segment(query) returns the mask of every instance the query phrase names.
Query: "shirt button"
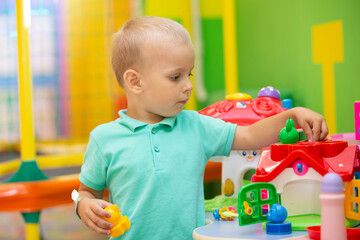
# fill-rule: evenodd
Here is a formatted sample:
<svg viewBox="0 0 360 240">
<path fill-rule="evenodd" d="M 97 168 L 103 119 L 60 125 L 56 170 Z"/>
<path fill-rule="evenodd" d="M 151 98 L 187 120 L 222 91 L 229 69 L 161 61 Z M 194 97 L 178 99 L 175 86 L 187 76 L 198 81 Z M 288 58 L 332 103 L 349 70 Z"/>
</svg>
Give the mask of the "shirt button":
<svg viewBox="0 0 360 240">
<path fill-rule="evenodd" d="M 157 128 L 153 128 L 151 131 L 152 134 L 155 134 L 157 130 L 155 129 Z"/>
<path fill-rule="evenodd" d="M 158 152 L 160 151 L 160 149 L 158 145 L 155 145 L 154 148 L 155 151 Z"/>
</svg>

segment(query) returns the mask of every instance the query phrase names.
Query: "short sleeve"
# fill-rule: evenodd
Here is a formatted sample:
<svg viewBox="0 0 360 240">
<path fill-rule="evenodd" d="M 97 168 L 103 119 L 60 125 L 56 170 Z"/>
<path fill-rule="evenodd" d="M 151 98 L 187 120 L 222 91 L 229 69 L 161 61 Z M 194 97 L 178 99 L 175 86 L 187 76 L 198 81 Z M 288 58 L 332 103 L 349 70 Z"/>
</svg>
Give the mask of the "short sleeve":
<svg viewBox="0 0 360 240">
<path fill-rule="evenodd" d="M 95 190 L 101 190 L 105 189 L 106 185 L 107 169 L 108 165 L 94 137 L 90 134 L 90 139 L 88 144 L 83 163 L 79 177 L 81 183 Z"/>
<path fill-rule="evenodd" d="M 237 124 L 227 123 L 220 119 L 217 119 L 199 114 L 199 125 L 198 127 L 202 136 L 202 140 L 203 146 L 205 153 L 209 158 L 215 156 L 227 156 L 230 154 L 231 148 L 234 138 L 236 128 Z"/>
</svg>

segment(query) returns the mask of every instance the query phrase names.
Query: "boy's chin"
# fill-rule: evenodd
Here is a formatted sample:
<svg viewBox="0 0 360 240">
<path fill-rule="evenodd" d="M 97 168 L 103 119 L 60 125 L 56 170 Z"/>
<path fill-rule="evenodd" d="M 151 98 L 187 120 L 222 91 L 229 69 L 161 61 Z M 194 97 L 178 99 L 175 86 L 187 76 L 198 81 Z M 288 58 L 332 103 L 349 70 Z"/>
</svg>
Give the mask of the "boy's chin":
<svg viewBox="0 0 360 240">
<path fill-rule="evenodd" d="M 164 114 L 163 117 L 169 118 L 170 117 L 174 117 L 181 113 L 181 112 L 183 109 L 178 110 L 180 111 L 175 111 L 171 113 Z"/>
</svg>

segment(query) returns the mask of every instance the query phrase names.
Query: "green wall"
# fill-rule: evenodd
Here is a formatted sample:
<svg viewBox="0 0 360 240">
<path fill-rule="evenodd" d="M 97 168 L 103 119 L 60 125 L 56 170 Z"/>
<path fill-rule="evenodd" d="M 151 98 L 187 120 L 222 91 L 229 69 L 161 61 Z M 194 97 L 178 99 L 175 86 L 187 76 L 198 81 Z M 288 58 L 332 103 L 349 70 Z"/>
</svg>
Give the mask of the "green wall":
<svg viewBox="0 0 360 240">
<path fill-rule="evenodd" d="M 256 0 L 238 0 L 236 4 L 239 71 L 239 91 L 250 93 L 254 98 L 259 89 L 265 86 L 274 86 L 282 92 L 282 96 L 292 96 L 295 106 L 305 106 L 323 114 L 322 85 L 322 72 L 321 65 L 312 63 L 312 41 L 311 30 L 314 25 L 342 20 L 343 30 L 344 52 L 344 62 L 336 63 L 334 67 L 335 77 L 335 86 L 337 129 L 337 133 L 354 132 L 354 115 L 353 102 L 360 99 L 360 1 L 356 0 Z M 200 108 L 224 97 L 224 75 L 222 37 L 222 23 L 221 18 L 202 18 L 204 42 L 204 69 L 205 85 L 210 97 L 200 104 Z"/>
<path fill-rule="evenodd" d="M 312 26 L 337 21 L 342 21 L 343 34 L 344 62 L 334 64 L 337 129 L 337 133 L 354 132 L 354 115 L 353 102 L 360 99 L 360 0 L 235 0 L 236 4 L 236 14 L 239 87 L 239 91 L 250 94 L 254 99 L 261 87 L 273 86 L 281 92 L 282 98 L 292 98 L 295 106 L 307 107 L 323 114 L 323 105 L 322 65 L 313 63 L 312 46 Z M 200 0 L 201 19 L 203 42 L 203 56 L 196 56 L 203 59 L 204 83 L 208 98 L 198 102 L 198 110 L 225 98 L 222 21 L 222 8 L 224 0 Z M 181 0 L 175 1 L 174 5 L 163 0 L 143 0 L 144 8 L 151 3 L 153 10 L 151 14 L 178 19 L 181 14 Z"/>
</svg>

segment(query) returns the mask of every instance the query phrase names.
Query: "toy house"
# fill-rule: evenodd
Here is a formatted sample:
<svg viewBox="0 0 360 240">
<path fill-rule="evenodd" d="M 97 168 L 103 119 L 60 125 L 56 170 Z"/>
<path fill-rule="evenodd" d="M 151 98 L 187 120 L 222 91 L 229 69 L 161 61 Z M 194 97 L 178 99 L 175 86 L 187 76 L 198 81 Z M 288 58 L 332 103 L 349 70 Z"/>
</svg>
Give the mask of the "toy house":
<svg viewBox="0 0 360 240">
<path fill-rule="evenodd" d="M 256 99 L 252 99 L 250 95 L 241 93 L 230 95 L 227 96 L 225 100 L 218 102 L 199 111 L 200 114 L 222 119 L 222 120 L 244 126 L 250 125 L 261 119 L 277 114 L 286 110 L 282 105 L 279 91 L 271 87 L 267 87 L 260 90 Z M 250 182 L 252 176 L 255 172 L 258 162 L 260 156 L 261 150 L 256 149 L 254 150 L 247 150 L 231 151 L 229 157 L 215 157 L 209 160 L 212 161 L 222 161 L 222 172 L 221 176 L 222 188 L 222 195 L 226 197 L 231 197 L 236 198 L 239 190 L 247 181 Z"/>
<path fill-rule="evenodd" d="M 360 140 L 360 102 L 354 102 L 354 109 L 355 113 L 354 111 L 355 119 L 355 138 L 356 140 Z"/>
<path fill-rule="evenodd" d="M 287 209 L 289 217 L 303 216 L 319 216 L 321 212 L 321 208 L 319 198 L 321 182 L 324 175 L 330 172 L 334 172 L 340 175 L 344 183 L 348 183 L 352 181 L 354 177 L 354 173 L 360 171 L 359 161 L 360 155 L 358 145 L 350 145 L 345 141 L 332 141 L 312 142 L 302 141 L 294 144 L 274 144 L 267 148 L 263 148 L 255 174 L 253 177 L 253 182 L 263 182 L 272 183 L 276 188 L 281 197 L 281 204 Z M 358 193 L 346 195 L 346 205 L 352 208 L 353 212 L 358 212 L 356 201 L 352 197 L 358 197 Z M 309 225 L 317 225 L 310 221 Z M 352 226 L 351 222 L 347 222 L 348 226 Z"/>
</svg>

